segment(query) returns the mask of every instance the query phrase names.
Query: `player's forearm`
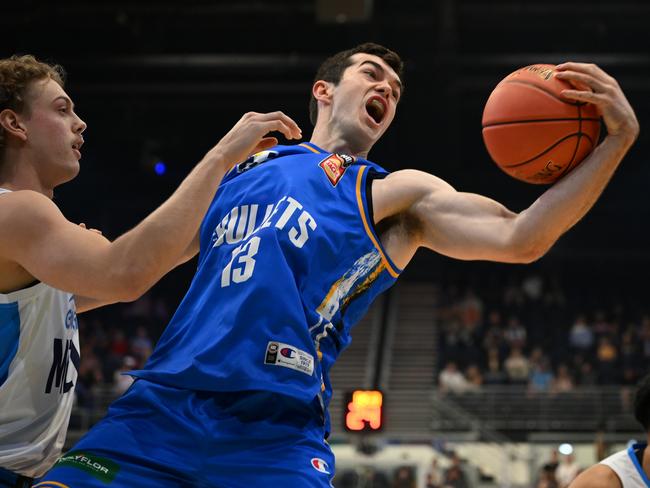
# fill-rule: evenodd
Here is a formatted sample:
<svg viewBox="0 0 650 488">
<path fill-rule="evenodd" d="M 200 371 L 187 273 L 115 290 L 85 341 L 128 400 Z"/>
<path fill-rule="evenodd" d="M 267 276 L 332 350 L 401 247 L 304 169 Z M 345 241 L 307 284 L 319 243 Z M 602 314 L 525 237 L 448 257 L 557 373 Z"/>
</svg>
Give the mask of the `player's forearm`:
<svg viewBox="0 0 650 488">
<path fill-rule="evenodd" d="M 140 296 L 165 274 L 175 267 L 186 251 L 197 233 L 203 218 L 225 173 L 229 163 L 218 153 L 210 152 L 192 171 L 168 200 L 134 228 L 113 242 L 111 251 L 113 262 L 123 270 L 122 279 L 127 280 L 131 295 Z"/>
<path fill-rule="evenodd" d="M 519 214 L 516 220 L 516 235 L 530 251 L 533 259 L 541 257 L 557 240 L 565 232 L 581 219 L 591 208 L 597 200 L 636 138 L 637 131 L 632 130 L 620 135 L 607 137 L 584 162 L 543 194 L 527 209 Z"/>
</svg>

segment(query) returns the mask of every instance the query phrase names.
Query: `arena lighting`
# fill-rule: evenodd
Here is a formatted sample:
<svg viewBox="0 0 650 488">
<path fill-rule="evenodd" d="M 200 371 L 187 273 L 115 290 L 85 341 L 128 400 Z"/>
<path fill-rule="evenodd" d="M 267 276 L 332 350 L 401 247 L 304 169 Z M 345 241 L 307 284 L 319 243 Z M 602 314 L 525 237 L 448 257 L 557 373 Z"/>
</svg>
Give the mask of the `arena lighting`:
<svg viewBox="0 0 650 488">
<path fill-rule="evenodd" d="M 344 427 L 346 431 L 355 432 L 377 431 L 382 429 L 383 425 L 383 393 L 378 390 L 356 390 L 346 394 L 345 405 Z"/>
<path fill-rule="evenodd" d="M 569 455 L 573 453 L 574 449 L 572 445 L 568 443 L 564 443 L 559 446 L 558 450 L 561 454 L 565 455 Z"/>
<path fill-rule="evenodd" d="M 161 176 L 165 174 L 167 169 L 166 164 L 162 161 L 157 161 L 154 166 L 154 170 L 157 175 Z"/>
</svg>

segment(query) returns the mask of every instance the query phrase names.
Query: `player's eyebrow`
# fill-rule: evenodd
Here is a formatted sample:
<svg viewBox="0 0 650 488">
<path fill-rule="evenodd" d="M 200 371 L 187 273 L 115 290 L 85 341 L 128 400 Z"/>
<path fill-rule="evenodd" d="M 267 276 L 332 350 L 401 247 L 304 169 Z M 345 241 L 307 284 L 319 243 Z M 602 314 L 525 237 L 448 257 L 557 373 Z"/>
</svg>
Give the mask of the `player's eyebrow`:
<svg viewBox="0 0 650 488">
<path fill-rule="evenodd" d="M 52 103 L 54 103 L 58 101 L 59 100 L 64 100 L 68 106 L 72 109 L 74 109 L 74 104 L 71 99 L 65 96 L 61 95 L 54 99 Z"/>
<path fill-rule="evenodd" d="M 379 70 L 385 75 L 386 71 L 383 66 L 382 66 L 374 61 L 370 60 L 365 60 L 359 64 L 360 67 L 364 65 L 365 64 L 369 64 Z M 401 94 L 402 90 L 402 84 L 398 77 L 397 79 L 393 80 L 395 84 L 396 84 L 400 94 Z"/>
</svg>

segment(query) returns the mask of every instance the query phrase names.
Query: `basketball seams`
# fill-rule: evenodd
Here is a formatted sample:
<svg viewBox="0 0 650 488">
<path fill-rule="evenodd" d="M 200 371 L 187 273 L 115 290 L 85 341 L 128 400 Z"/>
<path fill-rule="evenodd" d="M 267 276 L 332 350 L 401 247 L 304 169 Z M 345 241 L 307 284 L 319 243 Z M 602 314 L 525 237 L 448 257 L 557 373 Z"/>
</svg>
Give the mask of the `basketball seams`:
<svg viewBox="0 0 650 488">
<path fill-rule="evenodd" d="M 503 126 L 513 124 L 520 124 L 542 122 L 560 122 L 580 120 L 596 122 L 600 122 L 600 118 L 576 118 L 571 117 L 567 118 L 547 118 L 537 119 L 515 120 L 504 122 L 497 122 L 485 125 L 483 125 L 483 129 L 497 126 Z"/>
<path fill-rule="evenodd" d="M 557 95 L 551 91 L 536 84 L 531 82 L 520 80 L 509 80 L 502 82 L 503 85 L 508 84 L 519 84 L 529 86 L 534 88 L 546 94 L 559 101 L 568 105 L 577 106 L 583 105 L 585 102 L 572 102 L 562 98 Z"/>
<path fill-rule="evenodd" d="M 583 133 L 576 132 L 567 135 L 558 140 L 553 144 L 540 153 L 533 157 L 525 161 L 519 163 L 507 164 L 501 164 L 505 168 L 513 168 L 521 166 L 530 163 L 543 156 L 563 142 L 573 137 L 582 135 L 586 137 L 588 136 Z"/>
</svg>

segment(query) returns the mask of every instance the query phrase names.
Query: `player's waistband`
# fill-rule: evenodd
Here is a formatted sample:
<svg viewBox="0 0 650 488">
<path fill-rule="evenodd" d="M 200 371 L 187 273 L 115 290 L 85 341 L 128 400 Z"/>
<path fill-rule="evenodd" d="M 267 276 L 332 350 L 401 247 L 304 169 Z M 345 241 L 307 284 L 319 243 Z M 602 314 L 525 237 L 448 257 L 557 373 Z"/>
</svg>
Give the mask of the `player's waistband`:
<svg viewBox="0 0 650 488">
<path fill-rule="evenodd" d="M 34 479 L 13 472 L 0 467 L 0 487 L 5 488 L 28 488 L 32 486 Z"/>
</svg>

